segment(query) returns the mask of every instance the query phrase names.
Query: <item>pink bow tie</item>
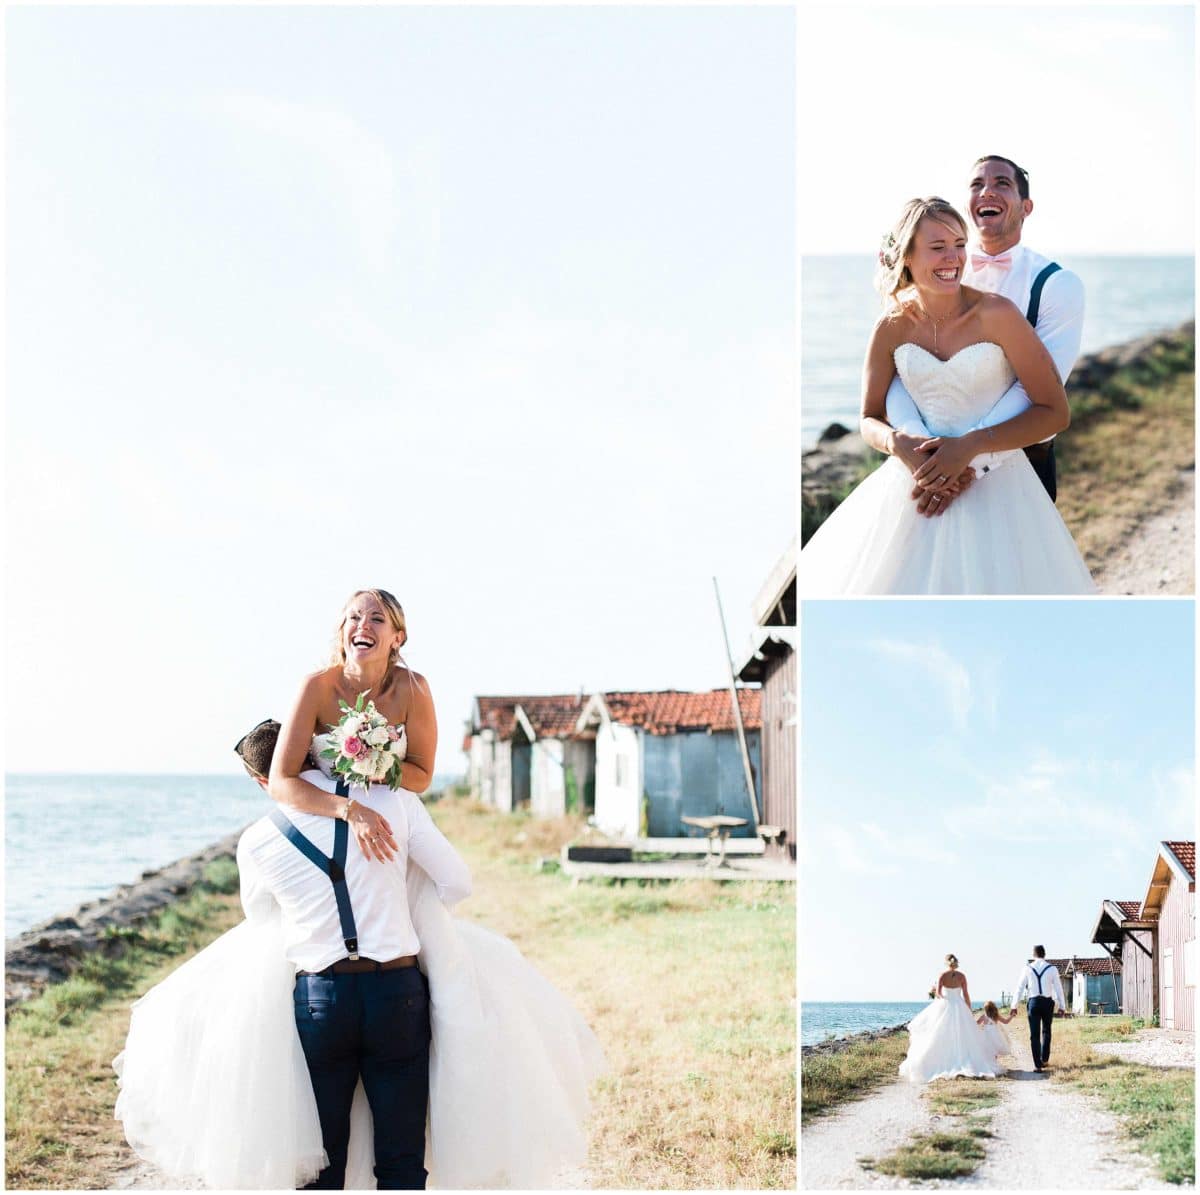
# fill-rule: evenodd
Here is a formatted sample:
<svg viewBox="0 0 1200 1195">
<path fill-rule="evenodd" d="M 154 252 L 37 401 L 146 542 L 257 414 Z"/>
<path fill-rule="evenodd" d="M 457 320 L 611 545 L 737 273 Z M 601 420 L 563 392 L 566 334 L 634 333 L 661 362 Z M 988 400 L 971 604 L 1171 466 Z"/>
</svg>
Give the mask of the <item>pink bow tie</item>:
<svg viewBox="0 0 1200 1195">
<path fill-rule="evenodd" d="M 1012 258 L 1010 253 L 1004 253 L 994 257 L 978 254 L 972 254 L 970 258 L 971 269 L 977 272 L 990 267 L 1005 271 L 1011 270 Z"/>
</svg>

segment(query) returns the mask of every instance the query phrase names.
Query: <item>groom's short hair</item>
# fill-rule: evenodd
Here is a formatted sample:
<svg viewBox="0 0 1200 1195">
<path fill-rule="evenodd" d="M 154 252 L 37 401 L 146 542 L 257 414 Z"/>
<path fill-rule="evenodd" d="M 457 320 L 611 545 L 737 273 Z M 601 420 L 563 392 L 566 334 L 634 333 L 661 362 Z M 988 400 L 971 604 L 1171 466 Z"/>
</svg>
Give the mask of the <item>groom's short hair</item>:
<svg viewBox="0 0 1200 1195">
<path fill-rule="evenodd" d="M 266 779 L 270 772 L 271 764 L 281 726 L 279 722 L 272 720 L 266 720 L 255 727 L 243 737 L 235 749 L 249 775 L 256 779 Z"/>
<path fill-rule="evenodd" d="M 1033 948 L 1033 953 L 1035 957 L 1040 959 L 1045 957 L 1045 947 L 1042 945 L 1035 945 Z"/>
<path fill-rule="evenodd" d="M 1029 179 L 1028 172 L 1010 159 L 1001 155 L 988 154 L 978 158 L 973 165 L 972 170 L 987 161 L 996 161 L 1005 163 L 1012 168 L 1019 196 L 1023 201 L 1030 197 Z"/>
</svg>

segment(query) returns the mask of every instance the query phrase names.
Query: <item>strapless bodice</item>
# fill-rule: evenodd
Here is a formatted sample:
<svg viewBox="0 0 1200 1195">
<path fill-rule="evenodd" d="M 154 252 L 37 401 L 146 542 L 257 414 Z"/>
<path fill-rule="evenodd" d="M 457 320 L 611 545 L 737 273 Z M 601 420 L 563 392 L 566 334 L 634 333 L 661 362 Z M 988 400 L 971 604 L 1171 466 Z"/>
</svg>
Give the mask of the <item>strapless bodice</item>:
<svg viewBox="0 0 1200 1195">
<path fill-rule="evenodd" d="M 942 991 L 943 998 L 960 1002 L 960 1003 L 965 1001 L 962 988 L 943 986 Z"/>
<path fill-rule="evenodd" d="M 894 360 L 900 377 L 919 410 L 931 434 L 939 436 L 959 436 L 974 427 L 1013 383 L 1015 375 L 1002 349 L 992 342 L 978 342 L 962 349 L 945 362 L 918 345 L 906 342 L 894 350 Z"/>
<path fill-rule="evenodd" d="M 333 761 L 322 757 L 322 752 L 333 745 L 333 736 L 327 733 L 313 735 L 310 752 L 310 756 L 315 762 L 320 771 L 329 778 L 333 777 L 332 765 Z M 407 735 L 405 726 L 400 724 L 397 728 L 400 736 L 400 747 L 396 753 L 401 760 L 406 759 L 407 745 Z"/>
</svg>

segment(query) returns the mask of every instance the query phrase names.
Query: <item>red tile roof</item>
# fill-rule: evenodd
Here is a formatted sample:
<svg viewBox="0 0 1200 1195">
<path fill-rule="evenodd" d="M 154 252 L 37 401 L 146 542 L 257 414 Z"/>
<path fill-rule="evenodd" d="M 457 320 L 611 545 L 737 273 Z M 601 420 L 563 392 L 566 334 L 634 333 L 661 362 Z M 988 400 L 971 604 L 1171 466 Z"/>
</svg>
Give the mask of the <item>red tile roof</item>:
<svg viewBox="0 0 1200 1195">
<path fill-rule="evenodd" d="M 1141 902 L 1136 900 L 1131 901 L 1113 901 L 1112 903 L 1118 906 L 1126 918 L 1133 919 L 1139 919 L 1141 908 Z"/>
<path fill-rule="evenodd" d="M 515 710 L 518 704 L 522 707 L 539 736 L 553 737 L 572 733 L 585 699 L 577 693 L 566 695 L 497 696 L 482 696 L 476 698 L 479 710 L 479 725 L 475 729 L 493 729 L 501 740 L 511 738 L 515 723 Z"/>
<path fill-rule="evenodd" d="M 1082 973 L 1088 975 L 1104 975 L 1121 972 L 1122 968 L 1120 960 L 1111 960 L 1107 957 L 1100 958 L 1092 957 L 1088 958 L 1076 958 L 1071 961 L 1071 968 L 1076 973 Z"/>
<path fill-rule="evenodd" d="M 666 691 L 644 692 L 610 692 L 601 694 L 615 722 L 642 727 L 649 734 L 664 735 L 686 730 L 732 731 L 735 726 L 729 691 L 723 688 L 702 692 Z M 479 724 L 475 729 L 492 729 L 502 741 L 511 737 L 514 729 L 516 706 L 521 705 L 539 737 L 568 737 L 574 733 L 575 725 L 586 699 L 578 694 L 564 695 L 500 696 L 478 696 Z M 761 691 L 757 689 L 738 689 L 739 703 L 745 729 L 761 730 Z"/>
<path fill-rule="evenodd" d="M 733 731 L 736 727 L 729 690 L 723 688 L 700 692 L 684 692 L 672 690 L 653 692 L 612 692 L 603 695 L 613 720 L 619 723 L 638 726 L 653 735 L 667 735 L 681 730 L 704 729 L 715 731 Z M 761 729 L 761 689 L 738 689 L 738 695 L 743 724 L 748 731 Z"/>
<path fill-rule="evenodd" d="M 1166 841 L 1165 845 L 1173 852 L 1193 880 L 1195 876 L 1195 841 Z"/>
</svg>

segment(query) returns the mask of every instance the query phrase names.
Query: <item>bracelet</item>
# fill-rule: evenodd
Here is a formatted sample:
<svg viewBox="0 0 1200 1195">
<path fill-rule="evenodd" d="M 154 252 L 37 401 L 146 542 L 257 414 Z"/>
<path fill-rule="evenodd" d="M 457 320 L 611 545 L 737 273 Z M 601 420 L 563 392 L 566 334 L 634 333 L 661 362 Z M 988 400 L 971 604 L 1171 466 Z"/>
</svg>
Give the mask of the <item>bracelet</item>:
<svg viewBox="0 0 1200 1195">
<path fill-rule="evenodd" d="M 348 822 L 350 817 L 351 809 L 354 804 L 354 798 L 350 797 L 347 800 L 341 815 L 341 819 Z"/>
</svg>

